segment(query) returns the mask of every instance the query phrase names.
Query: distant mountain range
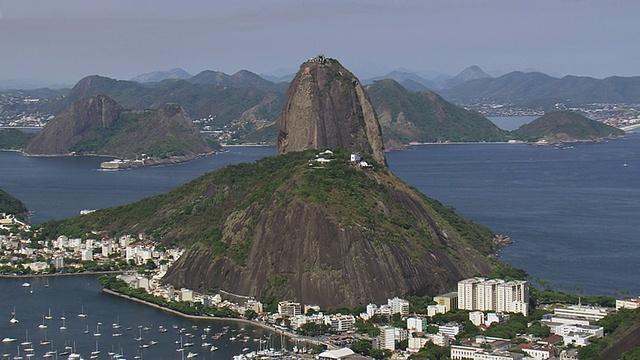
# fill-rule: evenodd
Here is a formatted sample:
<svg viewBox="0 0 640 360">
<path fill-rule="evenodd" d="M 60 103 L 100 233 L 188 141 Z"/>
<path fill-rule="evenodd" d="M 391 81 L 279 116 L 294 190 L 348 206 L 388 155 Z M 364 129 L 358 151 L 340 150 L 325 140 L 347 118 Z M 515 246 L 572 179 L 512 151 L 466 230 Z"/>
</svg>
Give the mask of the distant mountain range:
<svg viewBox="0 0 640 360">
<path fill-rule="evenodd" d="M 486 73 L 479 67 L 475 65 L 467 68 L 454 77 L 450 77 L 442 74 L 436 78 L 430 79 L 426 79 L 422 77 L 414 72 L 406 71 L 394 71 L 385 75 L 364 80 L 363 83 L 368 84 L 384 79 L 393 79 L 410 91 L 416 91 L 431 90 L 435 91 L 452 88 L 467 81 L 492 77 Z"/>
<path fill-rule="evenodd" d="M 404 69 L 364 81 L 374 106 L 379 114 L 388 148 L 402 147 L 409 142 L 454 141 L 497 141 L 508 138 L 487 119 L 476 113 L 469 112 L 452 104 L 469 104 L 479 102 L 495 102 L 548 111 L 556 104 L 577 105 L 599 102 L 616 103 L 634 103 L 640 99 L 640 77 L 612 77 L 601 80 L 587 77 L 568 76 L 556 78 L 540 73 L 513 72 L 496 78 L 490 76 L 477 66 L 471 66 L 453 77 L 442 75 L 436 78 L 426 79 L 415 72 Z M 289 83 L 270 81 L 250 71 L 242 70 L 230 75 L 218 71 L 206 70 L 192 76 L 180 69 L 144 74 L 136 77 L 137 81 L 118 80 L 96 75 L 84 77 L 71 89 L 57 90 L 41 89 L 24 91 L 28 95 L 41 101 L 12 104 L 16 113 L 40 113 L 56 115 L 75 101 L 102 93 L 112 98 L 126 110 L 158 109 L 167 103 L 178 103 L 192 119 L 204 121 L 213 128 L 224 128 L 235 133 L 237 142 L 274 142 L 277 135 L 278 122 L 284 101 L 284 92 Z"/>
<path fill-rule="evenodd" d="M 188 79 L 193 76 L 181 68 L 175 68 L 168 71 L 158 71 L 142 74 L 129 80 L 141 83 L 147 83 L 158 82 L 169 79 L 180 79 L 184 80 Z"/>
<path fill-rule="evenodd" d="M 541 103 L 541 100 L 549 100 L 545 103 L 554 102 L 561 102 L 568 105 L 580 105 L 592 103 L 637 103 L 640 98 L 640 76 L 632 77 L 610 77 L 603 79 L 597 79 L 589 77 L 567 76 L 560 78 L 555 78 L 545 74 L 537 72 L 526 73 L 522 72 L 514 72 L 495 78 L 482 78 L 467 81 L 449 89 L 445 89 L 440 92 L 443 97 L 456 103 L 489 102 L 502 102 L 526 105 L 536 103 Z"/>
</svg>

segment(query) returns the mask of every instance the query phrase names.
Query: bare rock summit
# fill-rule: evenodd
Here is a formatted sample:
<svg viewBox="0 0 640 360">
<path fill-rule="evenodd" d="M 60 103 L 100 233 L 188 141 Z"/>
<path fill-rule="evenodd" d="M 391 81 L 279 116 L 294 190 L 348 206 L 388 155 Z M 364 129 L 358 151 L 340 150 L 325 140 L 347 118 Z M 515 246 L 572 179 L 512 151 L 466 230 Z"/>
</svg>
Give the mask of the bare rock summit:
<svg viewBox="0 0 640 360">
<path fill-rule="evenodd" d="M 329 149 L 340 148 L 366 156 L 371 156 L 377 163 L 387 166 L 384 155 L 381 129 L 374 109 L 359 80 L 336 60 L 319 55 L 301 64 L 298 72 L 290 84 L 283 108 L 277 144 L 278 154 L 309 149 Z"/>
</svg>

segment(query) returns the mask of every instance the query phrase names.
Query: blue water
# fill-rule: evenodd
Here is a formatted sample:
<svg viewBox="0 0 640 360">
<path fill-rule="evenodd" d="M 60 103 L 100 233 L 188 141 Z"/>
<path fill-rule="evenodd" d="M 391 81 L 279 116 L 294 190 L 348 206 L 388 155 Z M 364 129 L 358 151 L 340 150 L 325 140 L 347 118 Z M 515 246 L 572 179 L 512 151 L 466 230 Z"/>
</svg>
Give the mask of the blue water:
<svg viewBox="0 0 640 360">
<path fill-rule="evenodd" d="M 176 342 L 192 342 L 195 346 L 186 348 L 188 352 L 199 353 L 198 358 L 211 359 L 229 359 L 236 354 L 240 354 L 245 347 L 255 351 L 261 345 L 252 339 L 268 339 L 269 333 L 261 328 L 241 323 L 221 321 L 193 321 L 101 292 L 96 276 L 67 276 L 49 278 L 49 287 L 45 287 L 45 278 L 0 278 L 0 338 L 15 338 L 15 342 L 0 342 L 0 354 L 16 355 L 20 347 L 20 354 L 25 357 L 24 347 L 19 344 L 29 337 L 33 344 L 35 359 L 41 359 L 45 352 L 53 349 L 62 352 L 65 345 L 74 346 L 77 353 L 87 360 L 98 342 L 99 359 L 111 359 L 107 352 L 112 351 L 124 354 L 125 358 L 130 359 L 137 355 L 147 359 L 181 359 Z M 212 352 L 200 345 L 206 341 L 218 347 L 217 351 Z M 233 336 L 238 337 L 239 333 L 250 337 L 247 342 L 229 340 Z M 273 335 L 270 344 L 280 348 L 280 336 Z M 227 333 L 215 340 L 210 337 L 224 330 L 228 326 Z M 200 339 L 206 326 L 212 327 L 205 340 Z M 151 340 L 159 342 L 141 350 L 140 345 L 149 344 Z M 10 324 L 14 308 L 17 324 Z M 45 338 L 53 342 L 49 345 L 39 344 Z M 159 325 L 167 328 L 168 332 L 159 332 Z M 21 287 L 24 281 L 30 282 L 31 287 Z M 51 310 L 52 320 L 43 319 Z M 119 323 L 121 327 L 117 329 L 112 328 L 112 323 Z M 61 330 L 62 316 L 67 330 Z M 83 311 L 87 316 L 83 318 L 76 316 Z M 45 324 L 47 329 L 39 329 L 39 324 Z M 133 340 L 141 335 L 144 340 L 140 341 Z M 93 335 L 97 331 L 103 335 L 97 337 Z M 182 328 L 186 329 L 182 334 L 177 331 Z M 189 332 L 195 337 L 186 337 Z M 123 335 L 114 337 L 115 332 Z"/>
<path fill-rule="evenodd" d="M 547 147 L 507 144 L 439 145 L 418 146 L 408 151 L 387 153 L 388 162 L 393 172 L 426 194 L 456 208 L 458 213 L 489 227 L 497 233 L 511 236 L 516 242 L 500 251 L 502 260 L 526 270 L 530 275 L 572 292 L 595 294 L 624 294 L 640 295 L 640 273 L 634 268 L 640 261 L 640 242 L 636 222 L 640 209 L 640 134 L 631 134 L 627 139 L 611 141 L 603 144 L 579 145 L 563 150 Z M 81 209 L 93 209 L 122 204 L 167 191 L 200 175 L 228 164 L 255 160 L 275 153 L 274 147 L 233 147 L 226 153 L 200 159 L 180 165 L 116 172 L 96 171 L 102 158 L 26 158 L 16 153 L 0 153 L 0 188 L 23 200 L 35 214 L 32 220 L 38 222 L 77 215 Z"/>
</svg>

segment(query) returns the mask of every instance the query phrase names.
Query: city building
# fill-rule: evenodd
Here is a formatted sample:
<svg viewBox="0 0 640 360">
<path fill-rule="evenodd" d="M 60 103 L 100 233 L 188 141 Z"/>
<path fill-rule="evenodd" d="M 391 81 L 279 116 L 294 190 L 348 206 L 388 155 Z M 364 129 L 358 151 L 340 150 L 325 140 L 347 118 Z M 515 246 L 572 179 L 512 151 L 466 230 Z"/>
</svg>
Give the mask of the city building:
<svg viewBox="0 0 640 360">
<path fill-rule="evenodd" d="M 518 348 L 526 353 L 531 357 L 536 360 L 544 360 L 552 358 L 550 357 L 555 357 L 555 351 L 550 348 L 546 348 L 541 346 L 528 344 L 518 344 Z"/>
<path fill-rule="evenodd" d="M 93 259 L 93 253 L 91 249 L 85 249 L 81 251 L 81 260 L 84 261 L 92 261 Z"/>
<path fill-rule="evenodd" d="M 282 301 L 278 303 L 278 314 L 279 314 L 284 317 L 293 317 L 299 315 L 301 315 L 301 304 L 297 302 L 286 301 Z"/>
<path fill-rule="evenodd" d="M 608 308 L 593 306 L 586 306 L 579 304 L 577 305 L 571 305 L 564 307 L 558 307 L 554 309 L 554 319 L 562 319 L 585 320 L 591 323 L 595 322 L 602 319 L 609 314 Z"/>
<path fill-rule="evenodd" d="M 64 267 L 64 258 L 61 256 L 57 256 L 53 258 L 53 265 L 55 269 L 60 269 Z"/>
<path fill-rule="evenodd" d="M 408 318 L 407 319 L 407 330 L 410 332 L 417 332 L 421 333 L 426 331 L 427 327 L 427 319 L 425 318 L 414 317 L 410 317 Z"/>
<path fill-rule="evenodd" d="M 598 338 L 602 338 L 604 335 L 604 329 L 602 326 L 582 325 L 563 324 L 558 326 L 554 328 L 554 334 L 559 335 L 564 337 L 572 333 L 583 333 L 590 334 Z"/>
<path fill-rule="evenodd" d="M 527 317 L 529 308 L 529 283 L 526 281 L 507 281 L 500 279 L 489 279 L 476 277 L 459 281 L 458 284 L 458 308 L 466 310 L 473 310 L 503 312 L 516 313 L 521 313 Z"/>
<path fill-rule="evenodd" d="M 391 314 L 395 314 L 398 313 L 402 315 L 408 315 L 409 313 L 409 302 L 406 300 L 396 297 L 392 298 L 394 299 L 388 299 L 388 304 L 387 304 L 391 309 Z"/>
<path fill-rule="evenodd" d="M 378 329 L 380 329 L 380 334 L 378 337 L 378 349 L 386 349 L 391 351 L 395 351 L 395 328 L 390 326 L 382 326 Z"/>
<path fill-rule="evenodd" d="M 444 314 L 448 311 L 446 305 L 437 304 L 435 305 L 428 305 L 427 308 L 427 314 L 429 317 L 433 317 L 437 314 Z"/>
<path fill-rule="evenodd" d="M 446 307 L 446 312 L 453 310 L 458 309 L 458 293 L 456 292 L 450 292 L 448 293 L 436 296 L 433 299 L 438 305 L 442 305 Z"/>
<path fill-rule="evenodd" d="M 189 302 L 193 301 L 193 290 L 182 288 L 179 292 L 179 301 L 185 301 Z"/>
<path fill-rule="evenodd" d="M 619 300 L 616 300 L 616 310 L 623 309 L 636 309 L 640 308 L 640 297 L 636 298 L 632 298 Z"/>
</svg>

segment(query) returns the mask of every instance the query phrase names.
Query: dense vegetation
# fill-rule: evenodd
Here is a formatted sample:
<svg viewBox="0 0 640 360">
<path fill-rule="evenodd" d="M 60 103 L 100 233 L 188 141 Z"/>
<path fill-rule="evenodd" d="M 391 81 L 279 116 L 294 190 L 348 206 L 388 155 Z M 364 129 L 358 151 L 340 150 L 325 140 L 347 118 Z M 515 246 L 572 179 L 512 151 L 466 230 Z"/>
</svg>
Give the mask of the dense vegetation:
<svg viewBox="0 0 640 360">
<path fill-rule="evenodd" d="M 596 121 L 587 118 L 577 113 L 569 111 L 556 111 L 548 113 L 529 123 L 522 126 L 513 132 L 514 136 L 519 139 L 526 141 L 534 142 L 543 139 L 547 139 L 550 141 L 592 141 L 600 139 L 623 135 L 624 131 Z"/>
<path fill-rule="evenodd" d="M 504 141 L 509 138 L 508 132 L 501 130 L 489 120 L 480 114 L 466 110 L 448 102 L 433 92 L 425 91 L 414 93 L 407 90 L 393 80 L 388 79 L 379 81 L 367 86 L 366 90 L 377 113 L 382 127 L 385 143 L 394 139 L 404 144 L 414 141 L 421 142 L 459 142 Z"/>
<path fill-rule="evenodd" d="M 32 133 L 28 133 L 21 131 L 17 129 L 0 129 L 0 150 L 21 150 L 25 149 L 27 145 L 36 135 Z"/>
<path fill-rule="evenodd" d="M 14 197 L 8 193 L 0 189 L 0 213 L 14 214 L 22 218 L 27 214 L 28 214 L 28 210 L 25 204 L 18 199 Z"/>
<path fill-rule="evenodd" d="M 638 351 L 640 344 L 640 310 L 635 310 L 621 309 L 597 322 L 596 325 L 603 326 L 606 337 L 600 339 L 590 338 L 590 345 L 579 349 L 579 356 L 581 360 L 592 360 L 613 358 L 617 358 L 623 350 L 633 346 L 637 348 L 629 350 L 624 354 L 623 359 L 637 359 L 637 357 L 633 357 Z"/>
<path fill-rule="evenodd" d="M 93 230 L 104 230 L 110 235 L 122 235 L 132 231 L 145 233 L 167 245 L 200 243 L 211 247 L 216 254 L 229 257 L 239 264 L 244 263 L 251 245 L 250 241 L 234 241 L 232 246 L 222 237 L 225 224 L 231 214 L 251 208 L 261 207 L 274 197 L 285 203 L 295 198 L 318 204 L 337 216 L 339 221 L 348 226 L 358 225 L 370 229 L 378 241 L 395 241 L 406 237 L 424 240 L 427 245 L 432 236 L 424 225 L 416 225 L 407 209 L 390 195 L 385 197 L 385 210 L 381 212 L 377 194 L 387 194 L 387 188 L 372 180 L 367 171 L 359 170 L 348 164 L 348 154 L 342 150 L 335 153 L 336 161 L 324 165 L 322 171 L 309 169 L 308 160 L 314 157 L 315 152 L 311 150 L 264 158 L 252 164 L 245 163 L 229 166 L 201 177 L 169 193 L 152 197 L 127 205 L 101 210 L 94 213 L 65 220 L 51 221 L 43 226 L 47 236 L 63 235 L 81 237 Z M 437 213 L 450 223 L 453 228 L 480 250 L 488 253 L 493 233 L 487 228 L 476 224 L 452 212 L 437 201 L 423 197 Z"/>
</svg>

